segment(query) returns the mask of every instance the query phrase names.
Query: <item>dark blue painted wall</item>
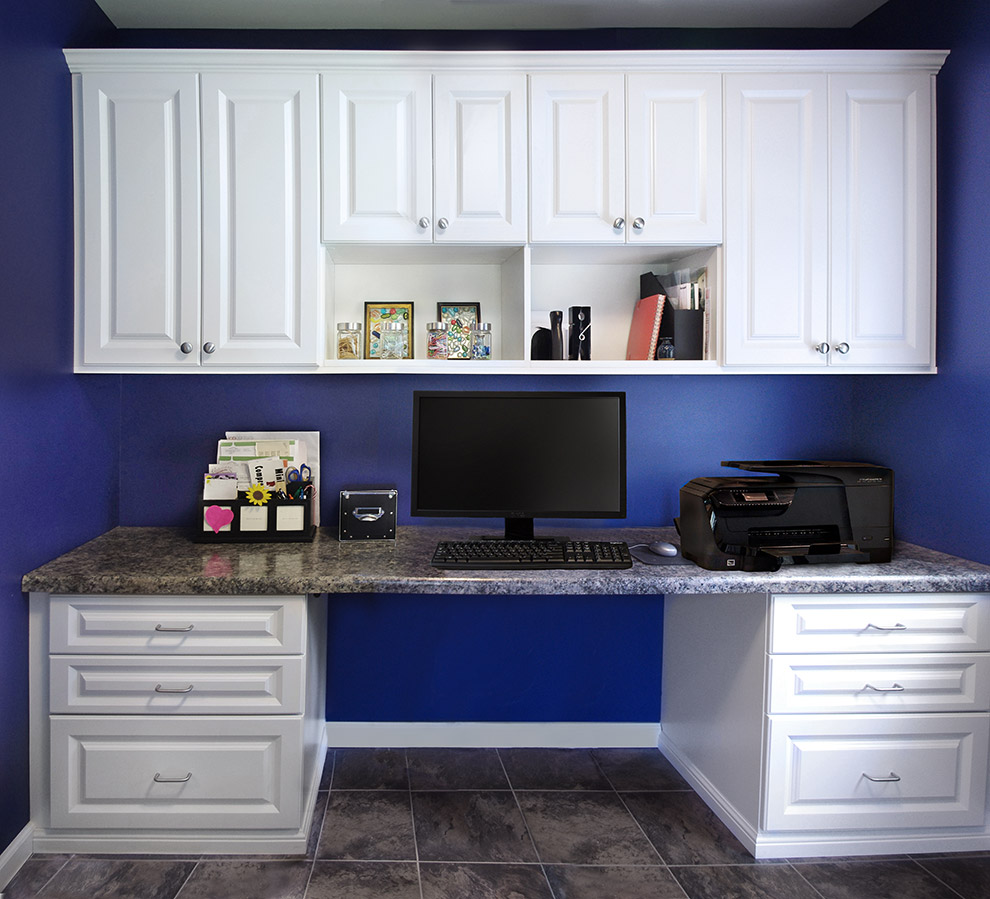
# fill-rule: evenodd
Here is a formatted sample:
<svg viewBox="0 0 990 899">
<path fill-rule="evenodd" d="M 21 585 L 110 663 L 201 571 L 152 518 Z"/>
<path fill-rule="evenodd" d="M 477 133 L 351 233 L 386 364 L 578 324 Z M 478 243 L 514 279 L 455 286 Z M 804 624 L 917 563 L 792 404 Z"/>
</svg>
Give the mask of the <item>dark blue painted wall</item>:
<svg viewBox="0 0 990 899">
<path fill-rule="evenodd" d="M 897 527 L 902 538 L 990 564 L 990 476 L 986 466 L 990 444 L 990 239 L 990 169 L 986 147 L 990 146 L 990 5 L 983 3 L 943 3 L 907 0 L 884 7 L 862 25 L 860 39 L 866 44 L 892 34 L 905 46 L 951 48 L 951 53 L 938 78 L 938 308 L 937 331 L 939 373 L 937 377 L 860 379 L 856 388 L 855 415 L 856 446 L 882 457 L 896 470 Z"/>
<path fill-rule="evenodd" d="M 717 473 L 720 458 L 787 456 L 856 456 L 892 465 L 897 472 L 897 530 L 904 537 L 990 563 L 986 534 L 990 492 L 985 463 L 990 392 L 987 354 L 987 173 L 982 154 L 990 139 L 988 13 L 977 4 L 946 4 L 930 0 L 893 0 L 859 28 L 846 32 L 614 32 L 465 36 L 434 35 L 111 32 L 91 0 L 8 0 L 0 13 L 0 171 L 3 181 L 0 227 L 0 312 L 8 342 L 0 359 L 0 433 L 4 455 L 47 473 L 41 485 L 13 493 L 0 529 L 0 849 L 27 823 L 26 605 L 17 584 L 23 572 L 115 524 L 186 525 L 200 472 L 222 431 L 231 427 L 319 429 L 323 436 L 323 516 L 333 517 L 332 495 L 342 486 L 379 479 L 396 483 L 407 497 L 411 390 L 480 385 L 468 377 L 72 376 L 71 149 L 68 75 L 59 51 L 62 46 L 205 46 L 579 48 L 925 46 L 954 50 L 940 80 L 939 309 L 939 377 L 836 377 L 494 378 L 486 386 L 624 388 L 629 395 L 630 522 L 667 524 L 676 510 L 677 488 L 693 475 Z M 571 597 L 451 600 L 443 597 L 342 597 L 331 604 L 328 717 L 343 720 L 656 720 L 659 709 L 660 600 Z"/>
<path fill-rule="evenodd" d="M 119 378 L 77 378 L 71 374 L 72 243 L 71 95 L 61 48 L 71 42 L 105 39 L 107 21 L 89 0 L 6 0 L 0 11 L 0 272 L 0 457 L 7 472 L 4 478 L 5 507 L 0 519 L 0 852 L 28 821 L 27 604 L 19 588 L 23 573 L 116 524 Z"/>
<path fill-rule="evenodd" d="M 677 512 L 679 486 L 696 475 L 718 473 L 721 458 L 845 457 L 850 419 L 845 379 L 802 377 L 535 378 L 466 376 L 297 376 L 151 376 L 122 379 L 121 525 L 187 525 L 194 515 L 194 485 L 226 428 L 319 430 L 321 434 L 321 512 L 326 523 L 336 521 L 338 491 L 348 486 L 396 485 L 400 492 L 400 523 L 408 523 L 412 390 L 417 389 L 621 389 L 627 392 L 629 482 L 627 523 L 668 526 Z M 657 721 L 660 701 L 661 600 L 636 597 L 541 597 L 525 599 L 335 596 L 330 604 L 327 720 Z"/>
</svg>

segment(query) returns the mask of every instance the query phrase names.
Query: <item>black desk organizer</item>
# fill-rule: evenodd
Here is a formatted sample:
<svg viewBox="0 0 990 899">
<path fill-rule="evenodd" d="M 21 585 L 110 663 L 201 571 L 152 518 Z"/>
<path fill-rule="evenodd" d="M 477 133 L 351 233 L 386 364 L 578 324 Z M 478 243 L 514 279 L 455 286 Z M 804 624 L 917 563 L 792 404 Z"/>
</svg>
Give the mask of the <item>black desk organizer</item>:
<svg viewBox="0 0 990 899">
<path fill-rule="evenodd" d="M 208 543 L 295 542 L 312 542 L 317 530 L 312 514 L 314 498 L 304 499 L 282 499 L 272 492 L 268 501 L 260 506 L 247 501 L 245 492 L 241 491 L 235 500 L 198 500 L 198 518 L 193 534 L 193 542 Z M 205 523 L 206 512 L 212 505 L 232 511 L 229 529 L 216 532 Z M 241 530 L 243 509 L 266 510 L 267 526 L 264 530 L 259 529 Z M 279 529 L 279 509 L 303 509 L 302 528 Z M 312 482 L 299 482 L 305 487 Z"/>
</svg>

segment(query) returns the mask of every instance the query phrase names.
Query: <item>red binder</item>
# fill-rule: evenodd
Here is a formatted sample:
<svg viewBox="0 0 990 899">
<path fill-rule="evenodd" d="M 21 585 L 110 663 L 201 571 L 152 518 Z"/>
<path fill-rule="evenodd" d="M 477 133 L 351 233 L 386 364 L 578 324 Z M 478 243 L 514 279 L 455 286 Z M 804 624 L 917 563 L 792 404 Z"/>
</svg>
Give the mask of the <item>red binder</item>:
<svg viewBox="0 0 990 899">
<path fill-rule="evenodd" d="M 626 360 L 654 360 L 666 297 L 661 293 L 639 299 L 633 314 L 627 345 Z"/>
</svg>

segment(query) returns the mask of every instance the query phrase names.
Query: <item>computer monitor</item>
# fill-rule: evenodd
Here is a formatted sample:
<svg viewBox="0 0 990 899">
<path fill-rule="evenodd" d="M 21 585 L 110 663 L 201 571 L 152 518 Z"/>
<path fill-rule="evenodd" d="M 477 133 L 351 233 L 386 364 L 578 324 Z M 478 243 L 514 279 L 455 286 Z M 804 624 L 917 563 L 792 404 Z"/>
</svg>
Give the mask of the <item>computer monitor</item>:
<svg viewBox="0 0 990 899">
<path fill-rule="evenodd" d="M 624 518 L 626 514 L 626 466 L 625 393 L 619 392 L 414 391 L 411 508 L 412 516 L 505 518 L 505 539 L 534 539 L 534 518 Z"/>
</svg>

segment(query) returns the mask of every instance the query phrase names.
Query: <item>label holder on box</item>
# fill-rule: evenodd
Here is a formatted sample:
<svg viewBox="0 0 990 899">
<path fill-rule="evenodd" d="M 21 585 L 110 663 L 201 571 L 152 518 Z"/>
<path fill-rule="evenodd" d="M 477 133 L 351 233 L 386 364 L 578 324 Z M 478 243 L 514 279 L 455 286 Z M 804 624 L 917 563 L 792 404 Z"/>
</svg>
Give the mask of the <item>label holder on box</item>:
<svg viewBox="0 0 990 899">
<path fill-rule="evenodd" d="M 345 490 L 340 492 L 340 507 L 338 536 L 340 541 L 379 539 L 394 540 L 396 535 L 397 490 L 393 489 Z"/>
</svg>

